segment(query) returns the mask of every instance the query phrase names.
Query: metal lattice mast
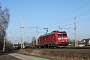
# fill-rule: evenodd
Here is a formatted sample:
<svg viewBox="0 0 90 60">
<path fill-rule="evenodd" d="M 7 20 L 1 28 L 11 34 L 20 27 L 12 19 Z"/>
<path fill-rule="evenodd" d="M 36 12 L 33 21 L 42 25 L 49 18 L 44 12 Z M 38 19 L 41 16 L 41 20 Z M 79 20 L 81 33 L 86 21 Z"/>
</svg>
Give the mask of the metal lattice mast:
<svg viewBox="0 0 90 60">
<path fill-rule="evenodd" d="M 21 48 L 25 48 L 24 47 L 23 35 L 24 35 L 23 30 L 25 28 L 36 28 L 36 45 L 38 45 L 38 26 L 34 27 L 27 27 L 23 26 L 22 21 L 22 17 L 20 17 L 20 31 L 21 43 Z"/>
<path fill-rule="evenodd" d="M 23 32 L 22 29 L 23 31 L 22 26 L 22 17 L 20 17 L 20 33 L 21 45 L 21 50 L 23 47 L 23 39 L 22 32 Z"/>
<path fill-rule="evenodd" d="M 38 45 L 38 26 L 34 27 L 28 27 L 22 26 L 22 28 L 36 28 L 36 45 Z"/>
<path fill-rule="evenodd" d="M 76 16 L 74 19 L 74 30 L 75 34 L 74 32 L 75 36 L 75 47 L 77 47 L 77 39 L 76 34 L 77 36 L 76 31 Z"/>
<path fill-rule="evenodd" d="M 36 45 L 38 45 L 38 25 L 36 28 Z"/>
</svg>

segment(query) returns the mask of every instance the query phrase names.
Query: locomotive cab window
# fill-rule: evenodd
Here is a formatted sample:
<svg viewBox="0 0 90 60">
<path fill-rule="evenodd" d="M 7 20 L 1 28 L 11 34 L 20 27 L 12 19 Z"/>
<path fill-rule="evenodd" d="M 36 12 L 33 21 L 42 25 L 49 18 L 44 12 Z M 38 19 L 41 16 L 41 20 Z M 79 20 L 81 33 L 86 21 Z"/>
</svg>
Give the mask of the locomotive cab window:
<svg viewBox="0 0 90 60">
<path fill-rule="evenodd" d="M 58 34 L 58 36 L 67 36 L 67 34 Z"/>
</svg>

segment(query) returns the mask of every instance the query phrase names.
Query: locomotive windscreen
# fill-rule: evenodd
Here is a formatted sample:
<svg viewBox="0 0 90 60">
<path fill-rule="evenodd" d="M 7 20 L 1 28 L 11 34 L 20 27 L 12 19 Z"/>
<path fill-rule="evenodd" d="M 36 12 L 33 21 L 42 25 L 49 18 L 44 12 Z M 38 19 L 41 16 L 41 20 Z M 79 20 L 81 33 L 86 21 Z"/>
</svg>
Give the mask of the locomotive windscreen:
<svg viewBox="0 0 90 60">
<path fill-rule="evenodd" d="M 58 36 L 67 36 L 67 34 L 58 34 Z"/>
</svg>

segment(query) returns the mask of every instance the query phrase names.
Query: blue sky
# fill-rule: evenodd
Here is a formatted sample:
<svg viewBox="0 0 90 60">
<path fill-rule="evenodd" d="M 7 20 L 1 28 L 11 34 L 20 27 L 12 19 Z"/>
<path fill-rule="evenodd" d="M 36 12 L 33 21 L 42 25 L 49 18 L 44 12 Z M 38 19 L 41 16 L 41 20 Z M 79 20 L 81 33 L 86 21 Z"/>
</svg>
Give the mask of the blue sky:
<svg viewBox="0 0 90 60">
<path fill-rule="evenodd" d="M 24 17 L 23 18 L 22 21 L 23 19 L 23 26 L 27 26 L 31 27 L 38 26 L 39 35 L 37 36 L 43 35 L 45 32 L 46 31 L 42 28 L 48 28 L 49 32 L 52 32 L 54 30 L 59 30 L 59 26 L 63 28 L 69 28 L 67 29 L 62 29 L 66 31 L 67 31 L 68 35 L 68 36 L 70 39 L 74 39 L 74 18 L 76 17 L 77 34 L 77 38 L 78 40 L 82 40 L 84 38 L 90 38 L 90 27 L 89 29 L 90 23 L 90 0 L 0 0 L 1 2 L 2 8 L 8 7 L 9 8 L 10 16 L 10 20 L 9 25 L 7 31 L 8 36 L 10 37 L 18 37 L 19 40 L 20 34 L 20 16 Z M 36 33 L 36 29 L 34 28 L 25 28 L 24 31 L 25 35 L 24 33 L 25 41 L 29 41 L 25 38 L 27 37 L 31 37 L 30 39 L 35 36 L 36 36 L 35 31 Z M 15 41 L 16 38 L 14 38 Z M 9 38 L 11 39 L 13 38 Z"/>
</svg>

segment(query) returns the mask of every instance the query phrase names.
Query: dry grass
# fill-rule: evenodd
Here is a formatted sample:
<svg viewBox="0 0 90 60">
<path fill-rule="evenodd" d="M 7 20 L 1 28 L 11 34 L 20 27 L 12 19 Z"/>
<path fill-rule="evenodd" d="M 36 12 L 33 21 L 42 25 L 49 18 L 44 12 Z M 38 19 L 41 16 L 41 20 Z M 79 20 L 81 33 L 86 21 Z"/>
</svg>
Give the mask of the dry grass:
<svg viewBox="0 0 90 60">
<path fill-rule="evenodd" d="M 55 57 L 59 58 L 63 58 L 67 60 L 90 60 L 90 49 L 24 49 L 22 50 L 17 51 L 19 52 L 28 53 L 34 55 L 39 55 L 40 57 L 40 55 L 53 57 L 57 58 Z"/>
</svg>

